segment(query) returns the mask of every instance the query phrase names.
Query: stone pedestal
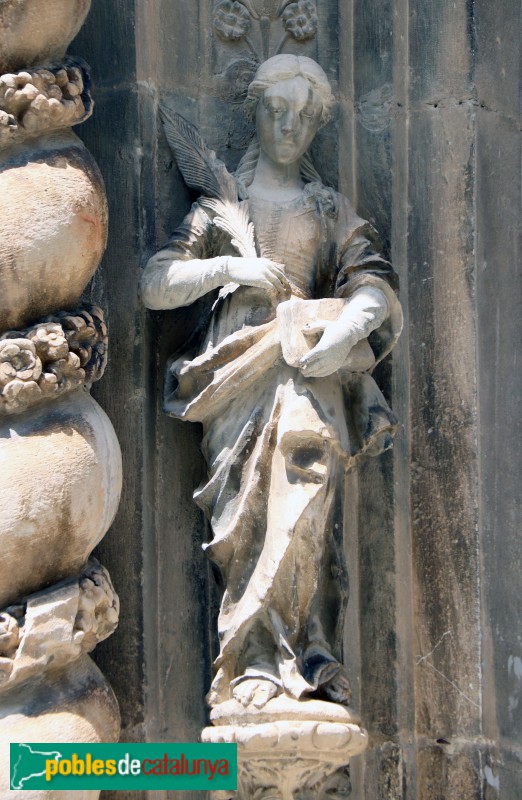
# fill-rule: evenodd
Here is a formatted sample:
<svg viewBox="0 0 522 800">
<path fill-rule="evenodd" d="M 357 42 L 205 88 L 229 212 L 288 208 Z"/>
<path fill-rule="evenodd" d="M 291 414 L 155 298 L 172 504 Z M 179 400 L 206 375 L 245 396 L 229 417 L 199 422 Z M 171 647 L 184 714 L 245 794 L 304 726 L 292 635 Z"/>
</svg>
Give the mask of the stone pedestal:
<svg viewBox="0 0 522 800">
<path fill-rule="evenodd" d="M 238 743 L 238 793 L 215 792 L 215 800 L 226 800 L 233 797 L 239 800 L 308 800 L 331 797 L 347 797 L 350 792 L 348 764 L 351 758 L 362 753 L 367 747 L 368 739 L 366 731 L 361 727 L 359 717 L 352 711 L 332 703 L 314 700 L 297 702 L 286 697 L 280 696 L 268 702 L 260 711 L 246 710 L 235 700 L 224 703 L 214 709 L 211 715 L 213 727 L 207 727 L 202 734 L 202 741 L 212 743 Z"/>
</svg>

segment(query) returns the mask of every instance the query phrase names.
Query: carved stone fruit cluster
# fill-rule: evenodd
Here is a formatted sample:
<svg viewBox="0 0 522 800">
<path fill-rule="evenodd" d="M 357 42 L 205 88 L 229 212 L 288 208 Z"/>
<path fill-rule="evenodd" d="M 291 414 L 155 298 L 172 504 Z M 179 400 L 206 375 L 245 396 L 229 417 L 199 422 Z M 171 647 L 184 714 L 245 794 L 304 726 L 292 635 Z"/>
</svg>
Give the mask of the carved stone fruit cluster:
<svg viewBox="0 0 522 800">
<path fill-rule="evenodd" d="M 51 320 L 55 320 L 61 324 L 65 333 L 65 337 L 70 350 L 79 356 L 81 368 L 85 369 L 86 382 L 90 384 L 100 379 L 103 375 L 107 362 L 108 333 L 103 312 L 98 306 L 84 306 L 73 312 L 62 311 L 47 318 Z"/>
<path fill-rule="evenodd" d="M 20 639 L 20 630 L 18 620 L 9 611 L 0 612 L 0 658 L 12 659 L 17 650 Z"/>
<path fill-rule="evenodd" d="M 117 627 L 119 615 L 119 599 L 112 584 L 108 571 L 95 559 L 91 559 L 87 569 L 80 580 L 80 595 L 78 612 L 75 622 L 75 641 L 80 641 L 85 652 L 91 652 L 98 643 L 109 637 Z"/>
<path fill-rule="evenodd" d="M 107 362 L 107 331 L 102 312 L 98 307 L 90 306 L 71 312 L 62 312 L 49 316 L 42 322 L 22 331 L 10 331 L 0 336 L 0 414 L 17 413 L 49 397 L 56 397 L 85 384 L 89 385 L 102 377 Z"/>
<path fill-rule="evenodd" d="M 18 141 L 28 135 L 71 126 L 87 118 L 91 114 L 92 104 L 86 86 L 88 86 L 88 76 L 86 65 L 79 62 L 69 61 L 62 65 L 4 74 L 0 78 L 0 145 L 5 145 L 12 141 Z"/>
<path fill-rule="evenodd" d="M 97 644 L 110 636 L 117 629 L 119 614 L 119 599 L 112 585 L 108 571 L 93 557 L 78 580 L 56 585 L 46 591 L 32 595 L 15 605 L 10 606 L 0 611 L 0 684 L 15 680 L 22 675 L 24 679 L 47 664 L 58 663 L 63 664 L 93 650 Z M 46 634 L 49 640 L 51 617 L 54 627 L 53 645 L 49 644 L 46 657 L 42 649 L 42 634 Z M 69 597 L 77 602 L 77 612 L 68 622 L 64 616 Z M 57 609 L 62 602 L 62 612 L 55 618 L 48 615 L 54 605 Z M 34 614 L 30 608 L 36 602 L 40 613 Z M 48 608 L 41 614 L 41 604 L 43 597 Z M 22 659 L 26 660 L 24 666 L 20 669 Z"/>
</svg>

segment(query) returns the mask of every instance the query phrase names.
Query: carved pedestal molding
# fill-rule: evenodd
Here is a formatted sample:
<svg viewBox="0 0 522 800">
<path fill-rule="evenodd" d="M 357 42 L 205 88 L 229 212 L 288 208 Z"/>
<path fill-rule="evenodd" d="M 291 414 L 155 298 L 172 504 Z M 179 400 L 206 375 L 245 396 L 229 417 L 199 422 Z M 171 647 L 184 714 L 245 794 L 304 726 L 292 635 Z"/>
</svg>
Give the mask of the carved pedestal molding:
<svg viewBox="0 0 522 800">
<path fill-rule="evenodd" d="M 248 713 L 238 702 L 230 701 L 217 706 L 211 713 L 213 726 L 203 730 L 202 741 L 217 743 L 229 742 L 238 744 L 238 793 L 214 792 L 215 800 L 234 798 L 240 800 L 308 800 L 348 797 L 350 793 L 349 760 L 366 749 L 368 741 L 367 733 L 360 725 L 360 718 L 349 709 L 329 703 L 313 700 L 297 703 L 284 695 L 270 701 L 261 709 Z"/>
<path fill-rule="evenodd" d="M 89 69 L 83 61 L 64 56 L 68 45 L 81 26 L 90 8 L 90 0 L 7 0 L 0 6 L 0 119 L 0 470 L 2 478 L 0 600 L 0 795 L 9 793 L 9 742 L 116 741 L 119 735 L 119 712 L 113 692 L 88 654 L 117 627 L 119 603 L 106 569 L 89 556 L 106 533 L 117 510 L 121 488 L 121 454 L 112 424 L 87 390 L 102 377 L 107 361 L 107 331 L 100 308 L 80 304 L 81 295 L 101 260 L 107 237 L 107 204 L 102 178 L 92 157 L 70 128 L 90 116 Z M 55 792 L 32 792 L 30 796 L 50 800 Z M 99 792 L 87 792 L 84 799 L 95 800 Z"/>
</svg>

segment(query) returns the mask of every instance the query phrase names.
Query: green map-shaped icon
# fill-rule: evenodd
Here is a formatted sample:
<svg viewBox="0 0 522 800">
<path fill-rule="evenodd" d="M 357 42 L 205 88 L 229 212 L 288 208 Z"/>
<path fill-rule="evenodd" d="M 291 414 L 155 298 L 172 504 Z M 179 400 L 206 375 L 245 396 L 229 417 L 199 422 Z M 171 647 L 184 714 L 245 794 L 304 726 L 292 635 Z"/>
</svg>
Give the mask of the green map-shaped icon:
<svg viewBox="0 0 522 800">
<path fill-rule="evenodd" d="M 46 762 L 51 759 L 57 761 L 62 757 L 62 753 L 57 751 L 43 751 L 35 749 L 32 745 L 23 743 L 17 745 L 11 746 L 11 781 L 10 790 L 16 789 L 21 790 L 31 788 L 30 783 L 33 779 L 44 777 L 46 770 Z"/>
</svg>

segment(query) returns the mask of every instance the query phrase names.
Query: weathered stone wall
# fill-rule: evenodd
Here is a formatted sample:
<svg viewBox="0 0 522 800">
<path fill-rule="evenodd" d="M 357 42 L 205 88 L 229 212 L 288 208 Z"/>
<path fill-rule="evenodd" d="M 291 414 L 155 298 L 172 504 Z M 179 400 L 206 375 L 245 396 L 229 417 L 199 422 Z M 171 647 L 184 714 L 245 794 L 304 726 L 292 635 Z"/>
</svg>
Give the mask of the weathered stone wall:
<svg viewBox="0 0 522 800">
<path fill-rule="evenodd" d="M 361 486 L 385 481 L 381 492 L 363 496 L 360 520 L 361 585 L 362 717 L 370 724 L 375 745 L 362 766 L 365 797 L 514 797 L 520 795 L 520 720 L 517 716 L 519 685 L 515 673 L 520 655 L 518 594 L 514 585 L 522 556 L 516 542 L 520 509 L 511 480 L 520 473 L 519 422 L 510 404 L 517 395 L 518 376 L 512 360 L 517 350 L 521 278 L 516 276 L 520 230 L 520 95 L 520 4 L 506 3 L 499 14 L 484 3 L 353 3 L 353 100 L 355 113 L 357 206 L 363 214 L 373 216 L 379 230 L 388 230 L 393 263 L 401 275 L 401 297 L 409 322 L 394 356 L 392 387 L 395 408 L 405 425 L 389 463 L 369 464 L 361 476 Z M 396 515 L 391 521 L 388 502 L 393 495 Z M 384 108 L 390 110 L 389 126 L 381 121 Z"/>
<path fill-rule="evenodd" d="M 374 221 L 399 273 L 407 326 L 383 378 L 403 424 L 394 451 L 364 465 L 359 476 L 359 539 L 348 543 L 352 590 L 347 629 L 347 660 L 356 675 L 356 700 L 372 737 L 369 753 L 352 763 L 354 797 L 377 800 L 521 797 L 522 668 L 519 525 L 520 423 L 518 412 L 522 279 L 519 266 L 520 209 L 520 3 L 512 0 L 493 5 L 483 0 L 349 0 L 321 0 L 316 55 L 340 89 L 340 119 L 323 142 L 340 189 L 353 198 L 360 213 Z M 108 310 L 112 339 L 111 364 L 97 395 L 115 425 L 124 452 L 125 490 L 119 516 L 101 551 L 123 601 L 120 631 L 98 650 L 98 661 L 119 695 L 125 739 L 195 740 L 206 719 L 203 698 L 210 672 L 212 598 L 208 570 L 199 550 L 205 527 L 189 496 L 202 471 L 197 430 L 165 418 L 160 409 L 163 365 L 198 312 L 144 313 L 137 295 L 139 270 L 186 212 L 190 201 L 159 128 L 157 109 L 160 97 L 200 126 L 205 139 L 233 166 L 241 148 L 240 110 L 218 95 L 216 45 L 211 36 L 211 0 L 96 1 L 75 48 L 93 64 L 97 115 L 80 130 L 106 180 L 111 216 L 108 251 L 90 295 Z M 358 513 L 353 479 L 347 513 Z"/>
</svg>

